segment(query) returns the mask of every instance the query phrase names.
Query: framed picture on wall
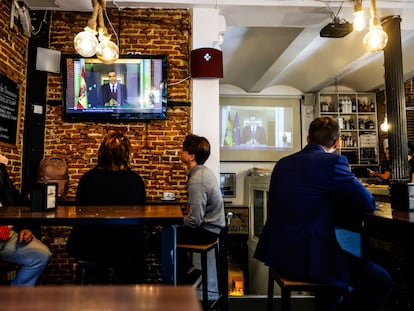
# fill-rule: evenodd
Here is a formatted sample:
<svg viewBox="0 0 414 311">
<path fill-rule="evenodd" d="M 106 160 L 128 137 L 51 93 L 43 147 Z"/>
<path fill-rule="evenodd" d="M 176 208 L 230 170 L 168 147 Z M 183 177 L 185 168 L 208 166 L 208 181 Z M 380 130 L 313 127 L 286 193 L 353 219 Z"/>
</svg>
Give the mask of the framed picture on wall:
<svg viewBox="0 0 414 311">
<path fill-rule="evenodd" d="M 222 95 L 220 99 L 220 161 L 276 161 L 285 156 L 300 150 L 301 148 L 301 126 L 300 97 L 250 96 L 244 96 Z"/>
</svg>

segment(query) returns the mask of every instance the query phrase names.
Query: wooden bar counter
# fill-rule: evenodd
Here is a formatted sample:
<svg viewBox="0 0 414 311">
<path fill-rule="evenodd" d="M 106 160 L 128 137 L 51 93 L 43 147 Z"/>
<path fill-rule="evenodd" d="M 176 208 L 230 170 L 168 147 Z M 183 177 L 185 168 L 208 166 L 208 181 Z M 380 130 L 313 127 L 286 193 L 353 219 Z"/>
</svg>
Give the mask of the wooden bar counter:
<svg viewBox="0 0 414 311">
<path fill-rule="evenodd" d="M 372 213 L 365 215 L 361 235 L 361 246 L 362 256 L 379 264 L 387 270 L 393 277 L 395 297 L 399 304 L 413 305 L 414 301 L 414 233 L 414 211 L 393 210 L 391 204 L 386 202 L 377 202 L 377 209 Z"/>
<path fill-rule="evenodd" d="M 176 284 L 175 256 L 171 259 L 171 251 L 175 255 L 176 251 L 176 226 L 183 223 L 183 214 L 180 204 L 164 204 L 150 205 L 132 206 L 58 206 L 56 210 L 45 212 L 32 212 L 29 207 L 4 207 L 0 208 L 0 224 L 6 225 L 37 226 L 63 226 L 86 225 L 158 225 L 162 226 L 162 275 L 163 283 L 168 284 Z"/>
<path fill-rule="evenodd" d="M 1 307 L 3 310 L 36 311 L 56 310 L 63 311 L 78 311 L 82 310 L 93 311 L 192 311 L 202 311 L 201 306 L 196 293 L 196 289 L 190 286 L 181 286 L 175 287 L 171 286 L 151 285 L 137 285 L 135 286 L 59 286 L 21 287 L 0 287 L 0 294 Z"/>
</svg>

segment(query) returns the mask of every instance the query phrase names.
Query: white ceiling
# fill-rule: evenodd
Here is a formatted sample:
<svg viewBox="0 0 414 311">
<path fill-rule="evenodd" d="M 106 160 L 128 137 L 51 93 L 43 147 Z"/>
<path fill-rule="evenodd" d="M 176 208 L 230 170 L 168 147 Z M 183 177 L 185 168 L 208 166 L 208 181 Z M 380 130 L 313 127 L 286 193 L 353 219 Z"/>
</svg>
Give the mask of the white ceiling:
<svg viewBox="0 0 414 311">
<path fill-rule="evenodd" d="M 314 92 L 333 85 L 341 85 L 357 91 L 367 91 L 383 87 L 384 81 L 383 52 L 371 53 L 364 51 L 362 40 L 367 31 L 351 33 L 343 38 L 323 38 L 319 36 L 320 29 L 333 20 L 332 12 L 340 18 L 352 22 L 353 1 L 321 0 L 317 1 L 301 0 L 294 1 L 284 0 L 169 0 L 153 1 L 127 0 L 107 1 L 107 7 L 129 8 L 148 7 L 173 8 L 217 8 L 226 20 L 226 29 L 222 46 L 224 69 L 224 78 L 220 80 L 220 84 L 229 84 L 240 88 L 247 92 L 259 92 L 271 86 L 280 85 L 294 87 L 303 93 Z M 377 16 L 380 18 L 397 15 L 402 18 L 401 27 L 404 77 L 410 77 L 414 75 L 414 0 L 391 0 L 385 1 L 377 0 Z M 92 7 L 90 0 L 24 0 L 31 10 L 91 11 Z M 368 25 L 370 0 L 362 0 Z"/>
</svg>

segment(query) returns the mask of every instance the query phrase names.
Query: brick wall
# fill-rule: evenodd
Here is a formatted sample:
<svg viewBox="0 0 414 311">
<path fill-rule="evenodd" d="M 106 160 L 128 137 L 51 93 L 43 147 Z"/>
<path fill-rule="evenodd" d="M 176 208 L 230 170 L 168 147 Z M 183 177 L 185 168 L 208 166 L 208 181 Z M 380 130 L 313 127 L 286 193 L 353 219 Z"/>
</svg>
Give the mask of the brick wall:
<svg viewBox="0 0 414 311">
<path fill-rule="evenodd" d="M 178 199 L 186 200 L 186 171 L 180 160 L 181 145 L 184 138 L 191 130 L 190 80 L 175 84 L 189 76 L 189 52 L 191 48 L 191 10 L 150 9 L 124 9 L 119 12 L 115 10 L 108 10 L 108 14 L 114 28 L 118 33 L 120 44 L 120 54 L 126 54 L 130 52 L 140 52 L 144 54 L 168 54 L 168 81 L 170 85 L 168 89 L 168 101 L 176 103 L 168 107 L 168 118 L 163 121 L 147 121 L 117 124 L 84 122 L 80 123 L 64 122 L 61 117 L 62 111 L 61 106 L 46 106 L 45 155 L 62 155 L 68 161 L 70 178 L 68 198 L 74 198 L 80 177 L 96 164 L 98 146 L 109 129 L 118 129 L 124 132 L 131 141 L 133 152 L 132 168 L 144 178 L 148 199 L 159 199 L 164 191 L 175 191 Z M 66 241 L 71 227 L 43 227 L 42 232 L 42 239 L 51 248 L 53 255 L 50 263 L 41 280 L 41 284 L 65 284 L 74 282 L 76 263 L 66 252 Z M 50 33 L 50 48 L 58 50 L 63 53 L 74 54 L 73 37 L 86 26 L 90 13 L 53 12 Z M 158 239 L 158 229 L 147 230 L 147 245 L 141 247 L 147 256 L 147 282 L 156 282 L 160 281 L 159 258 L 152 249 L 160 241 L 150 242 Z M 62 80 L 60 74 L 48 74 L 47 100 L 62 100 Z"/>
<path fill-rule="evenodd" d="M 67 159 L 69 167 L 69 197 L 74 197 L 79 179 L 84 173 L 95 165 L 97 149 L 108 129 L 118 129 L 124 131 L 132 143 L 134 155 L 132 162 L 133 170 L 143 176 L 147 191 L 147 195 L 150 199 L 159 198 L 163 191 L 176 191 L 178 200 L 185 198 L 186 172 L 180 161 L 181 144 L 185 136 L 191 132 L 191 106 L 181 106 L 168 107 L 168 118 L 164 121 L 147 121 L 121 124 L 97 123 L 67 123 L 62 120 L 62 111 L 60 106 L 48 106 L 46 114 L 45 155 L 62 155 Z M 144 54 L 168 54 L 168 81 L 170 85 L 168 89 L 168 101 L 190 103 L 190 80 L 175 84 L 189 76 L 189 52 L 191 48 L 191 10 L 155 9 L 124 9 L 120 11 L 114 9 L 108 11 L 109 18 L 118 34 L 120 42 L 120 54 L 126 54 L 130 52 L 140 52 Z M 50 48 L 57 49 L 63 53 L 74 54 L 73 37 L 86 26 L 91 13 L 53 12 L 50 33 Z M 62 82 L 60 74 L 48 74 L 47 100 L 62 100 Z M 106 24 L 110 32 L 110 27 Z"/>
<path fill-rule="evenodd" d="M 0 70 L 4 73 L 12 80 L 20 84 L 21 92 L 19 103 L 19 117 L 17 135 L 17 142 L 16 146 L 0 144 L 0 153 L 8 157 L 9 163 L 8 170 L 11 178 L 17 187 L 20 188 L 22 167 L 22 150 L 23 132 L 25 112 L 26 76 L 28 38 L 24 36 L 21 30 L 20 25 L 15 18 L 14 27 L 10 29 L 11 1 L 0 1 L 0 12 L 1 16 L 0 21 Z"/>
</svg>

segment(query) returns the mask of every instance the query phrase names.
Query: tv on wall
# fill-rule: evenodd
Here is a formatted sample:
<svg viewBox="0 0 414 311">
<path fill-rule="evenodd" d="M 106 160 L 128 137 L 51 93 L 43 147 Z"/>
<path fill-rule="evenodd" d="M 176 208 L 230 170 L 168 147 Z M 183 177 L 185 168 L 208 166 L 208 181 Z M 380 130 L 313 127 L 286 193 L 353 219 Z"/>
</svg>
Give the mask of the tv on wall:
<svg viewBox="0 0 414 311">
<path fill-rule="evenodd" d="M 62 63 L 62 75 L 64 92 L 63 99 L 63 119 L 67 121 L 79 121 L 114 122 L 163 119 L 167 118 L 167 55 L 137 55 L 123 55 L 113 64 L 103 64 L 96 58 L 85 58 L 78 55 L 64 55 Z"/>
</svg>

